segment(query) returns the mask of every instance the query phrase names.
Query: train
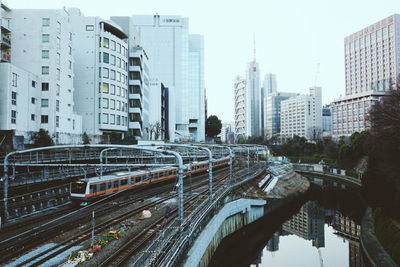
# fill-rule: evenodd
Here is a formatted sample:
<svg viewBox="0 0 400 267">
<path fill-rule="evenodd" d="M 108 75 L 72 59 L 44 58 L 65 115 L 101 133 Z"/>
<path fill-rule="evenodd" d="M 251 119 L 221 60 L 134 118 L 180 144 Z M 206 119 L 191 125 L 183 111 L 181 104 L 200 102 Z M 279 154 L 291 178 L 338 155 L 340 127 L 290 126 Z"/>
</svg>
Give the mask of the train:
<svg viewBox="0 0 400 267">
<path fill-rule="evenodd" d="M 116 172 L 106 175 L 83 179 L 71 183 L 70 188 L 70 197 L 73 202 L 83 205 L 87 204 L 97 199 L 123 190 L 130 189 L 137 186 L 146 185 L 167 181 L 178 177 L 178 167 L 159 167 L 157 168 L 152 168 L 137 170 L 130 172 Z M 208 171 L 208 161 L 201 161 L 199 162 L 194 162 L 191 164 L 185 164 L 183 170 L 184 177 L 190 174 L 193 176 L 199 175 Z M 213 170 L 229 166 L 230 162 L 230 158 L 228 157 L 218 158 L 213 160 L 212 165 Z"/>
</svg>

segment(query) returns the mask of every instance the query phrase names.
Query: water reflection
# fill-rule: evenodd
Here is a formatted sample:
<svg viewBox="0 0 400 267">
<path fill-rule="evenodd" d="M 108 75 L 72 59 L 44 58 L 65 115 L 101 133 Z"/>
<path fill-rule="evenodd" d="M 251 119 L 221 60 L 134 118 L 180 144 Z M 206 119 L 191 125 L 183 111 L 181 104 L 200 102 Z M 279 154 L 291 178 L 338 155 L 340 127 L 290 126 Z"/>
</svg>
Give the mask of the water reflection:
<svg viewBox="0 0 400 267">
<path fill-rule="evenodd" d="M 363 261 L 362 250 L 360 244 L 360 225 L 356 224 L 353 220 L 337 211 L 322 208 L 314 201 L 309 201 L 302 206 L 299 211 L 288 220 L 284 222 L 278 231 L 274 233 L 265 246 L 266 254 L 262 250 L 258 253 L 258 257 L 252 262 L 252 266 L 340 266 L 361 267 L 365 266 Z"/>
<path fill-rule="evenodd" d="M 322 208 L 314 201 L 309 201 L 302 206 L 298 212 L 282 224 L 278 231 L 274 233 L 265 245 L 265 254 L 263 249 L 260 250 L 257 257 L 252 262 L 252 266 L 337 266 L 364 267 L 360 242 L 360 226 L 353 221 L 350 217 L 345 216 L 337 211 Z"/>
<path fill-rule="evenodd" d="M 357 223 L 361 221 L 364 210 L 363 202 L 356 192 L 325 189 L 314 193 L 310 196 L 316 201 L 300 202 L 295 202 L 263 217 L 244 228 L 226 237 L 218 247 L 210 262 L 209 267 L 232 266 L 246 267 L 251 266 L 293 266 L 336 267 L 341 266 L 362 267 L 366 266 L 364 260 L 360 243 L 360 227 Z"/>
</svg>

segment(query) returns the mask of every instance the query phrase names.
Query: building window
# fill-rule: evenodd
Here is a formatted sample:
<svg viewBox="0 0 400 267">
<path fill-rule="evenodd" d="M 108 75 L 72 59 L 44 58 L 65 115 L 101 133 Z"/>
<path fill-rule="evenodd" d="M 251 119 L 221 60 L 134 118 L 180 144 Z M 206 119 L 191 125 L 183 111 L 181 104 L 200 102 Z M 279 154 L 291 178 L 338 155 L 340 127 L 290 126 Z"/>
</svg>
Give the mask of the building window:
<svg viewBox="0 0 400 267">
<path fill-rule="evenodd" d="M 43 27 L 47 27 L 50 26 L 50 18 L 42 18 L 42 25 Z"/>
<path fill-rule="evenodd" d="M 57 38 L 57 49 L 60 50 L 61 48 L 61 40 L 58 36 Z"/>
<path fill-rule="evenodd" d="M 94 31 L 94 25 L 86 25 L 86 31 Z"/>
<path fill-rule="evenodd" d="M 109 107 L 109 99 L 105 98 L 101 99 L 103 100 L 103 108 L 108 109 Z"/>
<path fill-rule="evenodd" d="M 17 112 L 15 110 L 11 110 L 11 122 L 12 124 L 16 124 L 16 118 Z"/>
<path fill-rule="evenodd" d="M 115 100 L 111 99 L 110 102 L 110 109 L 116 110 L 115 109 Z"/>
<path fill-rule="evenodd" d="M 33 96 L 31 99 L 31 103 L 34 104 L 36 103 L 36 100 Z"/>
<path fill-rule="evenodd" d="M 57 65 L 60 65 L 60 60 L 61 58 L 60 53 L 57 53 Z"/>
<path fill-rule="evenodd" d="M 12 105 L 16 105 L 17 103 L 17 93 L 12 91 L 12 96 L 11 103 Z"/>
<path fill-rule="evenodd" d="M 121 116 L 119 115 L 117 115 L 117 125 L 120 125 L 121 123 Z"/>
<path fill-rule="evenodd" d="M 71 71 L 72 67 L 72 61 L 69 61 L 69 68 Z"/>
<path fill-rule="evenodd" d="M 114 125 L 115 123 L 115 115 L 114 114 L 110 114 L 110 124 Z"/>
<path fill-rule="evenodd" d="M 59 96 L 60 94 L 60 86 L 58 83 L 56 86 L 56 95 Z M 70 89 L 69 92 L 71 92 Z"/>
<path fill-rule="evenodd" d="M 32 79 L 32 87 L 35 88 L 36 88 L 36 81 L 33 81 Z"/>
<path fill-rule="evenodd" d="M 60 101 L 58 100 L 56 100 L 56 111 L 59 112 L 60 106 Z"/>
<path fill-rule="evenodd" d="M 61 34 L 61 24 L 58 20 L 57 22 L 57 30 L 58 34 Z"/>
<path fill-rule="evenodd" d="M 17 87 L 17 79 L 18 77 L 16 73 L 12 73 L 12 86 Z"/>
<path fill-rule="evenodd" d="M 41 123 L 43 124 L 47 124 L 48 122 L 48 115 L 41 115 Z"/>
<path fill-rule="evenodd" d="M 105 48 L 109 48 L 109 39 L 104 37 L 103 40 L 103 47 Z"/>
<path fill-rule="evenodd" d="M 72 48 L 73 47 L 69 46 L 69 55 L 72 55 Z"/>
<path fill-rule="evenodd" d="M 116 49 L 116 42 L 112 40 L 111 41 L 111 50 L 115 51 Z"/>
<path fill-rule="evenodd" d="M 72 41 L 72 32 L 69 32 L 69 40 Z"/>
<path fill-rule="evenodd" d="M 103 78 L 109 78 L 109 69 L 107 68 L 103 68 Z"/>
<path fill-rule="evenodd" d="M 104 124 L 108 124 L 109 122 L 109 115 L 105 113 L 103 113 L 102 116 L 102 123 Z"/>
<path fill-rule="evenodd" d="M 56 127 L 59 127 L 59 116 L 56 116 Z"/>
<path fill-rule="evenodd" d="M 109 84 L 108 83 L 104 83 L 102 84 L 102 88 L 101 92 L 104 93 L 108 94 L 109 92 Z"/>
<path fill-rule="evenodd" d="M 35 121 L 35 114 L 31 114 L 31 120 L 34 121 Z"/>
<path fill-rule="evenodd" d="M 109 63 L 109 54 L 107 53 L 103 53 L 103 62 L 105 63 Z"/>
<path fill-rule="evenodd" d="M 42 50 L 42 59 L 49 59 L 49 50 Z"/>
<path fill-rule="evenodd" d="M 111 84 L 110 89 L 110 94 L 115 95 L 115 85 Z"/>
<path fill-rule="evenodd" d="M 42 75 L 48 75 L 49 73 L 49 66 L 42 66 Z"/>
<path fill-rule="evenodd" d="M 121 53 L 121 44 L 118 44 L 118 53 Z"/>
<path fill-rule="evenodd" d="M 60 80 L 60 69 L 57 68 L 57 80 Z"/>
<path fill-rule="evenodd" d="M 41 89 L 42 88 L 41 90 L 44 91 L 49 91 L 49 83 L 46 82 L 42 83 Z"/>
<path fill-rule="evenodd" d="M 42 43 L 49 43 L 50 39 L 49 34 L 42 34 Z"/>
<path fill-rule="evenodd" d="M 110 78 L 111 80 L 115 80 L 115 70 L 111 70 L 111 74 Z"/>
<path fill-rule="evenodd" d="M 117 67 L 121 67 L 121 58 L 118 57 L 117 60 Z"/>
<path fill-rule="evenodd" d="M 49 105 L 49 100 L 47 99 L 42 99 L 41 102 L 41 107 L 48 107 Z"/>
<path fill-rule="evenodd" d="M 111 63 L 110 64 L 115 66 L 116 62 L 116 57 L 113 55 L 111 55 Z"/>
</svg>

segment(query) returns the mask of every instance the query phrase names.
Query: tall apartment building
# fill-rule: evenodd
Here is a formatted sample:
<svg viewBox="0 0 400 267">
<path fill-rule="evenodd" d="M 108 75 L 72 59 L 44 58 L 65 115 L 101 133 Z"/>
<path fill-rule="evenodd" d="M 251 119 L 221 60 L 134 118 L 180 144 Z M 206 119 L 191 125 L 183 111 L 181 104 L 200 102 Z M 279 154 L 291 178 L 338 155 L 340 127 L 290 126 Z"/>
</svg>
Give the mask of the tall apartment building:
<svg viewBox="0 0 400 267">
<path fill-rule="evenodd" d="M 264 116 L 264 135 L 266 138 L 270 138 L 280 133 L 281 131 L 281 102 L 290 98 L 299 95 L 295 93 L 275 92 L 270 92 L 264 99 L 264 108 L 263 112 Z"/>
<path fill-rule="evenodd" d="M 174 90 L 175 108 L 176 115 L 175 122 L 171 116 L 170 123 L 174 125 L 170 128 L 170 140 L 180 139 L 183 140 L 204 141 L 204 75 L 203 52 L 203 38 L 199 36 L 195 36 L 189 35 L 188 18 L 183 18 L 179 16 L 143 15 L 134 15 L 130 17 L 112 17 L 112 19 L 124 27 L 129 24 L 133 25 L 137 30 L 140 37 L 140 42 L 146 51 L 150 59 L 150 63 L 151 77 L 157 79 L 163 83 L 170 91 Z"/>
<path fill-rule="evenodd" d="M 205 120 L 203 115 L 205 112 L 205 106 L 204 101 L 205 95 L 204 72 L 204 36 L 197 34 L 191 34 L 189 35 L 188 80 L 188 85 L 186 90 L 183 90 L 184 103 L 183 112 L 184 115 L 183 122 L 189 122 L 188 129 L 190 134 L 194 140 L 199 141 L 205 140 Z"/>
<path fill-rule="evenodd" d="M 367 117 L 370 107 L 391 89 L 399 85 L 400 65 L 400 54 L 398 53 L 400 46 L 400 15 L 395 14 L 346 37 L 344 41 L 346 94 L 345 96 L 332 102 L 332 131 L 333 137 L 348 136 L 355 132 L 363 131 L 369 128 L 370 124 Z"/>
<path fill-rule="evenodd" d="M 11 39 L 12 47 L 11 54 L 12 64 L 17 67 L 34 74 L 38 76 L 35 88 L 40 91 L 37 95 L 37 100 L 30 99 L 30 104 L 39 105 L 39 112 L 30 116 L 31 120 L 39 122 L 39 127 L 49 131 L 54 137 L 55 143 L 77 143 L 81 142 L 82 125 L 82 118 L 75 112 L 73 99 L 74 91 L 73 81 L 74 77 L 74 59 L 72 53 L 72 28 L 69 13 L 65 10 L 33 10 L 17 9 L 12 11 Z M 23 108 L 18 112 L 25 112 Z"/>
<path fill-rule="evenodd" d="M 263 91 L 264 97 L 266 97 L 271 94 L 277 92 L 277 86 L 276 75 L 271 73 L 267 73 L 266 75 L 265 73 L 263 84 Z"/>
<path fill-rule="evenodd" d="M 326 106 L 324 106 L 322 110 L 322 131 L 323 137 L 330 137 L 332 134 L 332 110 L 330 106 L 328 105 Z"/>
<path fill-rule="evenodd" d="M 248 64 L 246 72 L 246 136 L 262 136 L 262 125 L 261 118 L 262 120 L 261 103 L 261 98 L 260 73 L 259 65 L 255 59 Z"/>
<path fill-rule="evenodd" d="M 309 94 L 301 95 L 284 100 L 281 103 L 281 135 L 284 137 L 292 137 L 295 135 L 309 139 L 315 139 L 322 136 L 322 110 L 321 87 L 312 87 Z"/>
<path fill-rule="evenodd" d="M 246 138 L 247 127 L 246 124 L 246 103 L 247 105 L 246 98 L 246 81 L 243 77 L 237 76 L 235 80 L 234 87 L 235 107 L 235 126 L 234 130 L 235 134 L 235 140 L 241 139 L 242 138 Z"/>
<path fill-rule="evenodd" d="M 109 135 L 111 132 L 118 133 L 122 136 L 128 131 L 128 46 L 125 40 L 127 36 L 123 31 L 116 23 L 97 17 L 88 17 L 83 15 L 79 9 L 70 7 L 69 12 L 70 16 L 70 22 L 73 28 L 73 32 L 72 37 L 73 41 L 72 46 L 74 59 L 75 73 L 74 83 L 75 89 L 74 100 L 78 114 L 82 116 L 84 122 L 82 130 L 98 142 L 101 136 Z"/>
<path fill-rule="evenodd" d="M 129 44 L 129 49 L 128 81 L 129 89 L 128 97 L 129 101 L 129 106 L 128 110 L 129 114 L 129 120 L 128 129 L 131 135 L 135 136 L 136 139 L 149 139 L 147 129 L 151 123 L 149 118 L 150 100 L 149 90 L 150 86 L 150 76 L 148 64 L 149 64 L 149 59 L 143 47 Z"/>
</svg>

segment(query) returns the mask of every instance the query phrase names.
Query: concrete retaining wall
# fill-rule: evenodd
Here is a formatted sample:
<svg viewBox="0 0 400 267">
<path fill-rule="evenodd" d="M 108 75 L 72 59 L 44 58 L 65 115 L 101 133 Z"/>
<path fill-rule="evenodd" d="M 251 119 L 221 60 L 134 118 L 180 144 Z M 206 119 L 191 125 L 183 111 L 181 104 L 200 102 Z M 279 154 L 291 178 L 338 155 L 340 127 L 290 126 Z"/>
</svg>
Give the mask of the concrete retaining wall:
<svg viewBox="0 0 400 267">
<path fill-rule="evenodd" d="M 260 218 L 264 215 L 264 205 L 266 205 L 266 200 L 248 199 L 239 199 L 228 203 L 213 217 L 196 240 L 188 253 L 184 266 L 190 267 L 195 266 L 207 266 L 212 256 L 223 238 Z"/>
</svg>

